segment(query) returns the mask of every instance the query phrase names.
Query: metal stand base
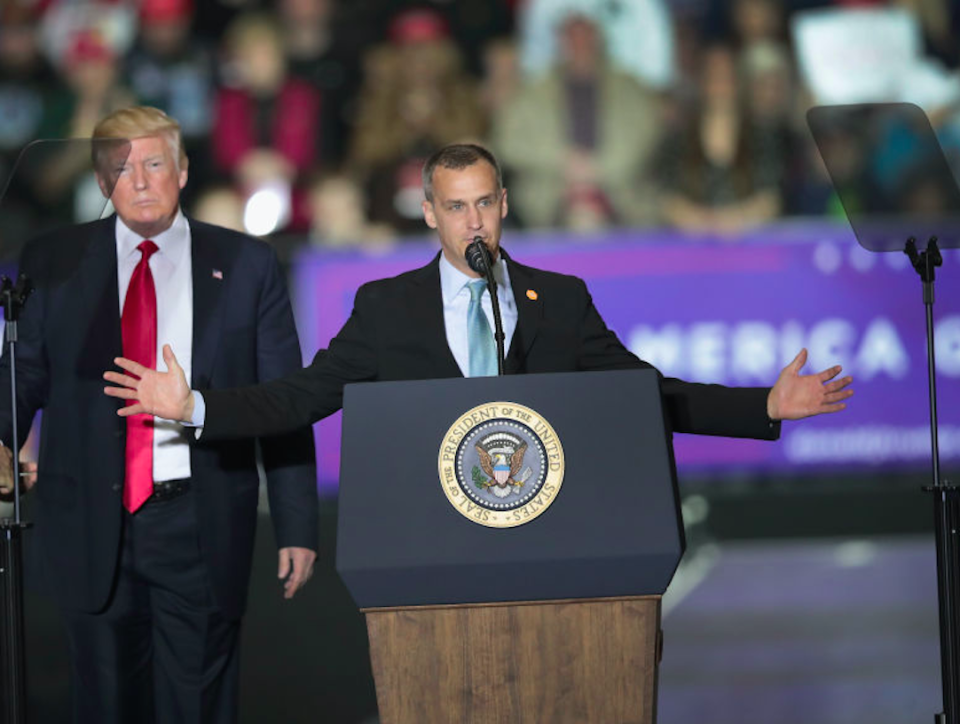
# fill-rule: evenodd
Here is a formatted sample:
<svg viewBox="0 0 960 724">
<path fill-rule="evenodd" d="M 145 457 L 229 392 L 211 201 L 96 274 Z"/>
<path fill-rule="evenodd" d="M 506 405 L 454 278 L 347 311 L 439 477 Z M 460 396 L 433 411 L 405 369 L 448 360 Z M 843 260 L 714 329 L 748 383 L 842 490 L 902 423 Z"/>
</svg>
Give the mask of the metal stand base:
<svg viewBox="0 0 960 724">
<path fill-rule="evenodd" d="M 944 481 L 943 485 L 925 486 L 923 490 L 934 494 L 935 535 L 936 541 L 939 596 L 939 615 L 941 635 L 941 665 L 944 712 L 936 715 L 934 720 L 938 724 L 958 724 L 960 720 L 960 682 L 958 676 L 960 665 L 960 619 L 956 605 L 960 598 L 960 488 Z"/>
<path fill-rule="evenodd" d="M 9 724 L 24 724 L 26 720 L 26 680 L 25 647 L 23 625 L 22 533 L 31 524 L 3 518 L 0 522 L 0 688 L 0 721 Z"/>
</svg>

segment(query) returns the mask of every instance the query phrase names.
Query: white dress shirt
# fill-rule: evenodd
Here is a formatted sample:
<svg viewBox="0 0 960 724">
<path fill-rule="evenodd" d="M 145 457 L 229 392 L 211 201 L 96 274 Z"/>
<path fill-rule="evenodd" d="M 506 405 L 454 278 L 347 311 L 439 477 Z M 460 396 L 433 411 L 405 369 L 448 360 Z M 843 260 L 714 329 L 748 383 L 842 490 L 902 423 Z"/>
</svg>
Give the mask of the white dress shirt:
<svg viewBox="0 0 960 724">
<path fill-rule="evenodd" d="M 190 384 L 192 365 L 193 310 L 191 237 L 189 223 L 179 210 L 171 228 L 150 239 L 159 247 L 149 260 L 157 297 L 157 370 L 168 371 L 162 356 L 162 345 L 171 344 Z M 182 425 L 173 421 L 155 418 L 153 477 L 156 482 L 191 477 L 189 444 L 184 439 Z M 121 318 L 127 290 L 134 270 L 143 255 L 137 248 L 145 239 L 129 229 L 117 216 L 116 233 L 120 310 Z"/>
<path fill-rule="evenodd" d="M 441 253 L 439 266 L 445 326 L 448 345 L 464 376 L 469 376 L 469 357 L 467 323 L 467 312 L 471 296 L 467 285 L 476 278 L 470 277 L 456 268 Z M 493 265 L 494 277 L 497 283 L 497 294 L 500 306 L 504 335 L 504 353 L 508 351 L 517 325 L 518 313 L 503 254 Z M 487 317 L 491 330 L 495 330 L 490 294 L 484 294 L 481 299 L 481 305 Z"/>
</svg>

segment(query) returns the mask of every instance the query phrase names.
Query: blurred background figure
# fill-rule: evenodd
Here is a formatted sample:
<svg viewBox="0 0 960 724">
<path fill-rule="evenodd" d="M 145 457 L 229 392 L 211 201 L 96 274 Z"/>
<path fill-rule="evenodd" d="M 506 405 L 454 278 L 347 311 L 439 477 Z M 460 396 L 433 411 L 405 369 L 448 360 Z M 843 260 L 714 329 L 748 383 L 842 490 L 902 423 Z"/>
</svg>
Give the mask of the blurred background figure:
<svg viewBox="0 0 960 724">
<path fill-rule="evenodd" d="M 606 43 L 606 52 L 612 66 L 633 76 L 645 86 L 658 89 L 668 89 L 674 79 L 675 59 L 673 27 L 668 3 L 661 0 L 529 0 L 520 5 L 519 31 L 521 42 L 521 56 L 524 73 L 531 77 L 547 74 L 555 67 L 563 52 L 562 43 L 556 32 L 557 26 L 569 15 L 579 15 L 590 18 L 602 32 Z"/>
<path fill-rule="evenodd" d="M 655 197 L 647 182 L 648 164 L 660 137 L 660 105 L 656 95 L 627 74 L 612 67 L 606 58 L 604 33 L 594 20 L 578 13 L 560 19 L 556 28 L 561 53 L 554 68 L 544 76 L 527 81 L 516 95 L 499 109 L 490 139 L 510 174 L 510 203 L 525 225 L 591 230 L 613 225 L 650 224 L 655 218 Z"/>
<path fill-rule="evenodd" d="M 362 190 L 352 178 L 342 174 L 320 176 L 310 187 L 311 226 L 308 240 L 312 246 L 329 248 L 362 246 L 382 248 L 395 238 L 392 228 L 382 223 L 371 223 L 367 218 Z"/>
<path fill-rule="evenodd" d="M 423 233 L 420 172 L 423 163 L 432 151 L 447 143 L 475 140 L 483 134 L 487 125 L 476 90 L 476 82 L 463 68 L 461 55 L 449 35 L 447 25 L 441 15 L 429 9 L 414 9 L 401 12 L 390 23 L 387 42 L 367 56 L 347 164 L 350 171 L 359 178 L 369 199 L 369 213 L 371 221 L 388 224 L 401 233 Z"/>
<path fill-rule="evenodd" d="M 372 32 L 363 22 L 350 22 L 353 18 L 345 14 L 335 0 L 281 0 L 276 6 L 289 75 L 308 83 L 320 93 L 322 99 L 319 115 L 319 153 L 325 162 L 337 164 L 343 160 L 358 87 L 360 82 L 360 55 Z"/>
<path fill-rule="evenodd" d="M 124 61 L 125 81 L 135 94 L 137 103 L 158 108 L 179 119 L 185 148 L 190 159 L 191 191 L 183 195 L 187 204 L 195 191 L 205 186 L 211 175 L 208 139 L 211 130 L 215 84 L 213 52 L 210 45 L 192 31 L 195 8 L 194 0 L 142 0 L 139 4 L 139 32 L 134 46 Z"/>
<path fill-rule="evenodd" d="M 0 183 L 4 188 L 25 145 L 41 136 L 41 129 L 49 96 L 57 82 L 53 70 L 40 52 L 35 10 L 12 4 L 5 4 L 0 12 Z M 15 185 L 6 190 L 2 203 L 3 214 L 0 235 L 0 260 L 15 260 L 19 255 L 23 242 L 31 232 L 30 226 L 37 221 L 37 214 L 23 194 L 27 191 Z"/>
<path fill-rule="evenodd" d="M 304 231 L 308 223 L 303 181 L 307 173 L 322 163 L 319 140 L 321 132 L 321 94 L 313 85 L 288 75 L 282 35 L 274 18 L 264 14 L 239 15 L 228 29 L 224 39 L 223 85 L 216 94 L 212 138 L 215 168 L 230 175 L 240 192 L 249 197 L 262 191 L 270 195 L 270 203 L 259 212 L 259 219 L 254 228 L 247 227 L 250 233 L 261 235 L 279 230 Z"/>
<path fill-rule="evenodd" d="M 502 37 L 491 40 L 484 48 L 482 58 L 482 73 L 479 88 L 479 99 L 485 116 L 489 119 L 494 119 L 514 97 L 521 87 L 522 81 L 516 44 L 511 38 Z"/>
<path fill-rule="evenodd" d="M 106 115 L 133 102 L 134 93 L 123 83 L 120 59 L 129 48 L 135 35 L 136 17 L 129 7 L 118 5 L 98 5 L 94 3 L 70 3 L 54 6 L 43 15 L 40 28 L 41 47 L 57 73 L 58 81 L 47 95 L 39 136 L 45 139 L 89 139 L 98 120 Z M 104 201 L 93 175 L 85 173 L 89 166 L 88 147 L 81 142 L 62 153 L 53 154 L 41 167 L 29 171 L 35 178 L 36 190 L 47 200 L 49 217 L 70 218 L 71 214 L 76 218 L 91 219 L 104 208 Z"/>
<path fill-rule="evenodd" d="M 772 219 L 779 213 L 782 202 L 779 184 L 782 173 L 782 152 L 772 128 L 754 122 L 745 110 L 733 53 L 728 46 L 715 46 L 704 52 L 701 80 L 701 97 L 664 146 L 663 171 L 664 194 L 663 212 L 668 222 L 682 229 L 696 232 L 715 231 L 728 235 Z"/>
<path fill-rule="evenodd" d="M 186 209 L 190 217 L 203 222 L 223 227 L 235 231 L 245 231 L 244 218 L 245 198 L 231 185 L 216 184 L 208 186 L 196 196 L 190 207 Z"/>
</svg>

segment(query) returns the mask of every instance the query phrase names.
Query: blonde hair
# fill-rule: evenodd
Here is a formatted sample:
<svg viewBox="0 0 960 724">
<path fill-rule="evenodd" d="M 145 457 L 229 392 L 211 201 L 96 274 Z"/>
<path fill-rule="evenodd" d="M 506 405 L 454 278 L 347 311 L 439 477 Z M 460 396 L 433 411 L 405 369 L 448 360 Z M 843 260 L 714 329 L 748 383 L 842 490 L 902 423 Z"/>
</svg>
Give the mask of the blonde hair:
<svg viewBox="0 0 960 724">
<path fill-rule="evenodd" d="M 94 166 L 99 169 L 111 149 L 116 147 L 112 144 L 102 142 L 110 140 L 120 141 L 157 136 L 163 137 L 168 143 L 178 166 L 178 170 L 186 169 L 188 161 L 182 142 L 180 124 L 161 110 L 147 106 L 134 106 L 120 109 L 103 118 L 94 129 L 92 137 L 94 141 L 92 150 Z"/>
<path fill-rule="evenodd" d="M 252 44 L 265 41 L 273 45 L 277 52 L 282 55 L 284 50 L 283 39 L 280 27 L 270 14 L 258 12 L 249 12 L 238 16 L 227 28 L 224 34 L 223 44 L 229 55 L 236 55 L 241 53 Z"/>
</svg>

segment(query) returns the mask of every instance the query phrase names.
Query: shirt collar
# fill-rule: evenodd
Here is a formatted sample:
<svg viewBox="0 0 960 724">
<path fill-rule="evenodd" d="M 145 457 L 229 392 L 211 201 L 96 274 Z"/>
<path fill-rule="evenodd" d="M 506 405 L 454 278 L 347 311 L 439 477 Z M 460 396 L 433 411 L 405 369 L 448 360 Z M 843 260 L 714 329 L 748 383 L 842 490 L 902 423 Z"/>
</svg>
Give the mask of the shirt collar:
<svg viewBox="0 0 960 724">
<path fill-rule="evenodd" d="M 447 259 L 441 251 L 439 265 L 442 296 L 444 305 L 450 304 L 469 282 L 474 281 L 477 277 L 471 277 L 455 267 Z M 497 283 L 498 287 L 509 287 L 509 277 L 504 254 L 500 253 L 498 259 L 493 265 L 494 278 Z"/>
<path fill-rule="evenodd" d="M 187 220 L 180 209 L 170 227 L 151 239 L 157 245 L 159 254 L 175 265 L 181 260 L 188 247 L 189 237 L 189 228 Z M 116 236 L 118 247 L 118 258 L 122 260 L 138 252 L 138 246 L 145 239 L 129 228 L 118 215 L 116 226 Z"/>
</svg>

